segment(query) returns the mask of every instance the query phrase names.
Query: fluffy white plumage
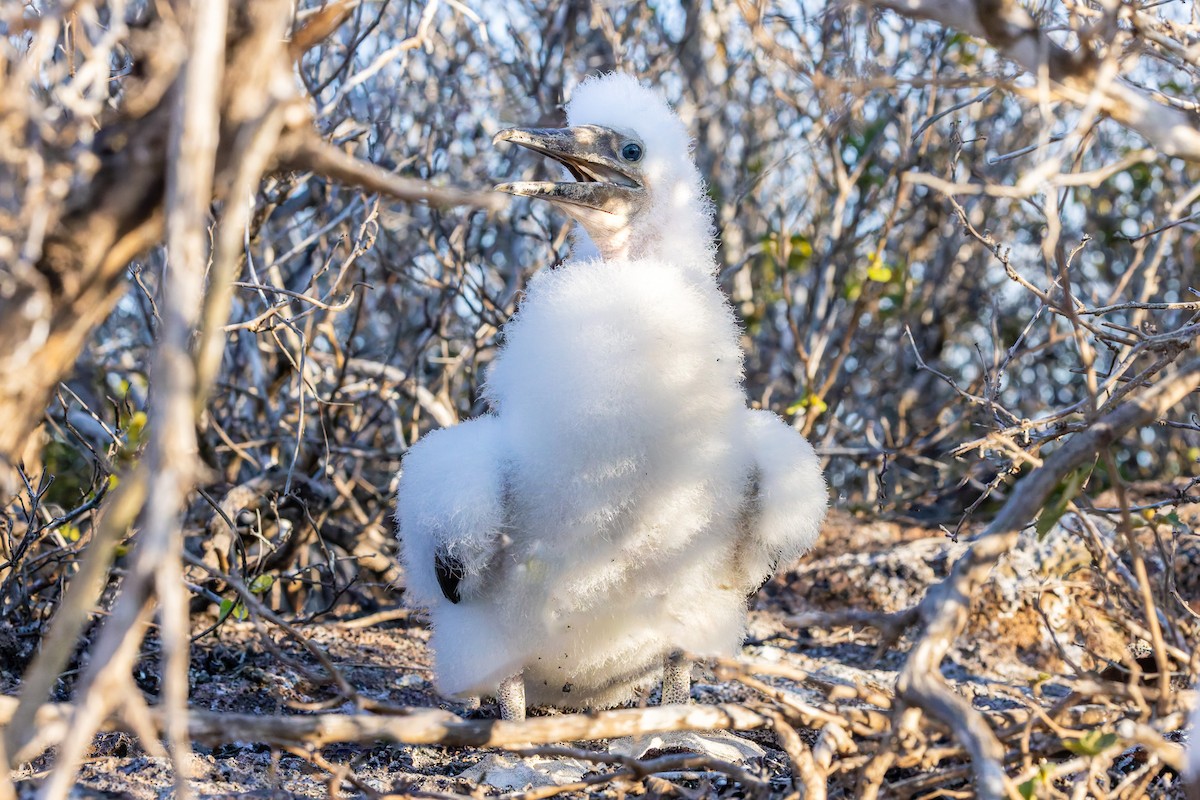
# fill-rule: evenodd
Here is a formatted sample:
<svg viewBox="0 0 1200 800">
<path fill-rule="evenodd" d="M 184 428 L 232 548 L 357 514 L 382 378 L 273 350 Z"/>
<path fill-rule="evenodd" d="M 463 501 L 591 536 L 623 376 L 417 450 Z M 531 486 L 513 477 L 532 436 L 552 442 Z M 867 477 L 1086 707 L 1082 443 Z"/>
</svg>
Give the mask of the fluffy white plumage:
<svg viewBox="0 0 1200 800">
<path fill-rule="evenodd" d="M 744 639 L 747 598 L 777 565 L 810 549 L 824 515 L 827 495 L 818 462 L 808 442 L 775 415 L 746 408 L 738 325 L 714 278 L 712 215 L 680 121 L 659 94 L 625 75 L 608 75 L 579 85 L 567 111 L 571 126 L 596 125 L 640 141 L 645 154 L 638 164 L 647 202 L 618 230 L 595 226 L 576 235 L 573 261 L 534 276 L 486 381 L 488 415 L 424 436 L 404 457 L 397 511 L 408 602 L 430 608 L 438 688 L 447 695 L 494 695 L 500 682 L 523 671 L 529 703 L 571 707 L 605 707 L 622 702 L 660 674 L 664 655 L 676 649 L 705 655 L 733 653 Z M 459 603 L 446 598 L 434 566 L 439 557 L 457 562 Z"/>
</svg>

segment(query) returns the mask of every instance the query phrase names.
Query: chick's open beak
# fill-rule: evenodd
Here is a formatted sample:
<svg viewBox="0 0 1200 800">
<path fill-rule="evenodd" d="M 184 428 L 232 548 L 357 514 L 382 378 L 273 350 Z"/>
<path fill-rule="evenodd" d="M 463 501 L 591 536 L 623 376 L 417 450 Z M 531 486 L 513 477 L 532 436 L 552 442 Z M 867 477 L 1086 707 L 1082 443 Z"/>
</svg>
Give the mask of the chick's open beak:
<svg viewBox="0 0 1200 800">
<path fill-rule="evenodd" d="M 637 165 L 621 158 L 621 148 L 629 139 L 610 129 L 592 124 L 574 127 L 554 129 L 514 128 L 500 131 L 494 138 L 494 143 L 508 141 L 551 157 L 563 165 L 575 180 L 562 182 L 536 181 L 511 182 L 497 185 L 495 190 L 519 196 L 537 197 L 565 206 L 564 210 L 578 217 L 588 214 L 588 210 L 628 218 L 641 206 L 645 190 Z"/>
</svg>

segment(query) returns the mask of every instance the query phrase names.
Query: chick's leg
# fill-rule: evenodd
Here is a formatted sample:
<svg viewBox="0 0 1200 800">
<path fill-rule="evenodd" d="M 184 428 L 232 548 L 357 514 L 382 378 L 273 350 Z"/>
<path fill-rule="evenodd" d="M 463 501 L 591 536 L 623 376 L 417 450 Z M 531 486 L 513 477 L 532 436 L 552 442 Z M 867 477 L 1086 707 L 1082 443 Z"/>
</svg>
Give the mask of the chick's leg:
<svg viewBox="0 0 1200 800">
<path fill-rule="evenodd" d="M 680 704 L 687 704 L 690 700 L 691 674 L 692 663 L 679 652 L 673 652 L 664 657 L 663 681 L 661 696 L 661 705 Z"/>
<path fill-rule="evenodd" d="M 502 681 L 498 690 L 497 697 L 500 707 L 501 719 L 507 721 L 520 721 L 525 719 L 526 711 L 525 688 L 523 673 L 518 673 Z"/>
</svg>

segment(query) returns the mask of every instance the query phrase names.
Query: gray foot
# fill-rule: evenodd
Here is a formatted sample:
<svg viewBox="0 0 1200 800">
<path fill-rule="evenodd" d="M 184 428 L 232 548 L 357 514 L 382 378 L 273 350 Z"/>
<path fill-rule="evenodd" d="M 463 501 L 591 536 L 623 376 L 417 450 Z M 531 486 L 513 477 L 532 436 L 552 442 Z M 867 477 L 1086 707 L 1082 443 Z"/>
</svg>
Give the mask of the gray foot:
<svg viewBox="0 0 1200 800">
<path fill-rule="evenodd" d="M 697 753 L 735 764 L 742 764 L 764 758 L 766 754 L 765 750 L 753 741 L 741 738 L 727 731 L 674 731 L 612 740 L 609 744 L 609 752 L 639 759 L 664 753 L 689 752 Z"/>
<path fill-rule="evenodd" d="M 527 789 L 563 785 L 579 781 L 586 772 L 596 769 L 595 764 L 571 758 L 530 757 L 524 758 L 512 753 L 489 753 L 480 762 L 466 770 L 457 777 L 478 786 L 490 786 L 505 791 L 522 791 Z"/>
</svg>

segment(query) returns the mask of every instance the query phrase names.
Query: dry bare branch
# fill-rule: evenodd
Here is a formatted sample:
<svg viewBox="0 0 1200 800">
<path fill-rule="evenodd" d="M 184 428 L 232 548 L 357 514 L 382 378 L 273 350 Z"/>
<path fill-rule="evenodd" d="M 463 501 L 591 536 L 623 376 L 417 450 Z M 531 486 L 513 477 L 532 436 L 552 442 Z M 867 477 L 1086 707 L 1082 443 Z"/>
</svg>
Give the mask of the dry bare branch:
<svg viewBox="0 0 1200 800">
<path fill-rule="evenodd" d="M 1056 96 L 1080 106 L 1087 106 L 1099 94 L 1101 111 L 1140 134 L 1163 155 L 1183 158 L 1194 161 L 1200 160 L 1200 133 L 1194 115 L 1154 100 L 1144 92 L 1101 69 L 1102 63 L 1084 50 L 1068 51 L 1048 38 L 1029 13 L 1014 0 L 881 0 L 875 4 L 915 18 L 929 19 L 986 41 L 1035 78 L 1045 74 L 1051 82 Z"/>
<path fill-rule="evenodd" d="M 298 746 L 320 746 L 336 742 L 372 743 L 379 741 L 459 747 L 497 747 L 604 739 L 672 731 L 749 730 L 771 726 L 771 720 L 746 706 L 734 704 L 665 706 L 641 709 L 629 709 L 529 718 L 520 722 L 507 722 L 494 719 L 463 719 L 445 710 L 411 709 L 401 716 L 331 714 L 278 717 L 193 711 L 188 716 L 188 730 L 192 740 L 216 744 L 236 740 Z M 61 740 L 75 712 L 69 704 L 46 704 L 38 710 L 36 724 L 43 733 L 43 745 Z M 8 723 L 17 704 L 14 698 L 0 696 L 0 723 Z M 164 710 L 151 708 L 151 718 L 161 731 L 165 729 Z"/>
<path fill-rule="evenodd" d="M 475 192 L 447 187 L 439 187 L 426 182 L 396 175 L 373 164 L 357 159 L 320 138 L 313 130 L 303 130 L 286 137 L 276 155 L 278 169 L 311 172 L 341 184 L 361 188 L 369 192 L 377 192 L 401 201 L 412 202 L 426 202 L 441 206 L 469 205 L 497 211 L 504 203 L 504 198 L 496 193 Z"/>
</svg>

